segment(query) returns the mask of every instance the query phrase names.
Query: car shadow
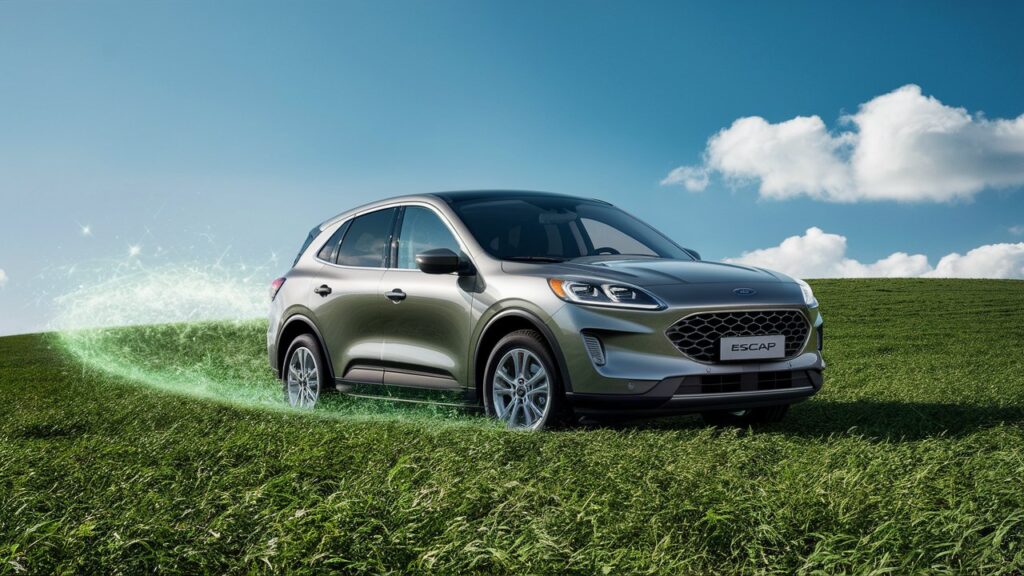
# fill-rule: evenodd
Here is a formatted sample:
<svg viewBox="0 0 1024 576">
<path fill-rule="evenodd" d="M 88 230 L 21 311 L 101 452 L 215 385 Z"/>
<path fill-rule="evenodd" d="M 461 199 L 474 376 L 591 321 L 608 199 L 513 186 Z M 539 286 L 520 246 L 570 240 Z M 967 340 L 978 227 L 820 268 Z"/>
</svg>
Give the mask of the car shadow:
<svg viewBox="0 0 1024 576">
<path fill-rule="evenodd" d="M 841 436 L 858 437 L 890 441 L 911 441 L 937 437 L 960 437 L 985 429 L 1001 425 L 1024 425 L 1024 406 L 994 406 L 963 404 L 858 400 L 854 401 L 825 401 L 816 399 L 793 406 L 783 422 L 753 427 L 751 431 L 777 433 L 808 438 L 824 438 Z M 626 419 L 583 420 L 582 426 L 618 429 L 662 430 L 709 427 L 697 415 L 664 417 L 646 420 Z"/>
</svg>

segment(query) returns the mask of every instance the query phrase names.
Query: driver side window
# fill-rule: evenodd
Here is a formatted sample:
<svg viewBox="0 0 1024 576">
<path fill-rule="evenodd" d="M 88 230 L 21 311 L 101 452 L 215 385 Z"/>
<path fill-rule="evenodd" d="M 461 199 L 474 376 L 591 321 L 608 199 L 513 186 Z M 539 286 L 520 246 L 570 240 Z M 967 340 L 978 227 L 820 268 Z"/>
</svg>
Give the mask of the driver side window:
<svg viewBox="0 0 1024 576">
<path fill-rule="evenodd" d="M 403 269 L 416 269 L 415 255 L 424 251 L 439 248 L 447 248 L 458 254 L 460 249 L 457 241 L 443 221 L 430 209 L 420 206 L 406 206 L 402 220 L 398 244 L 398 256 L 395 268 Z"/>
</svg>

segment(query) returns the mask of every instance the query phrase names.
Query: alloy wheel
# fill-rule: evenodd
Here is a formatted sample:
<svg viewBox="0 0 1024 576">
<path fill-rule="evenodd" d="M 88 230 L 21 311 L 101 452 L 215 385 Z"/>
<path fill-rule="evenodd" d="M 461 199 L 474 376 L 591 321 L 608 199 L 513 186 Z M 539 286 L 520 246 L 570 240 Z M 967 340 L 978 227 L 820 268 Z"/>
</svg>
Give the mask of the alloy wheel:
<svg viewBox="0 0 1024 576">
<path fill-rule="evenodd" d="M 287 393 L 289 404 L 293 407 L 303 409 L 312 409 L 316 404 L 319 396 L 320 386 L 319 371 L 315 355 L 307 347 L 299 347 L 294 350 L 289 361 L 287 377 Z"/>
<path fill-rule="evenodd" d="M 536 429 L 543 425 L 551 404 L 551 383 L 547 371 L 538 356 L 526 348 L 513 348 L 503 355 L 497 365 L 492 382 L 492 391 L 491 398 L 497 418 L 506 423 L 509 428 L 518 429 Z"/>
</svg>

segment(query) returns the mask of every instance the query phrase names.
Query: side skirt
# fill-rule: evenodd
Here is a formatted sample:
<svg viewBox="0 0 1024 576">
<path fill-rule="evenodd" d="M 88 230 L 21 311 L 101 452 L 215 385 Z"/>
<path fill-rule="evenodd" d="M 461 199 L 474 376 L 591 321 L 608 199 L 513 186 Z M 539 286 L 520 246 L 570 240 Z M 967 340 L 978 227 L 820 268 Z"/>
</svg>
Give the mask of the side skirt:
<svg viewBox="0 0 1024 576">
<path fill-rule="evenodd" d="M 353 397 L 378 400 L 423 404 L 430 404 L 476 410 L 482 409 L 479 405 L 475 391 L 463 389 L 442 389 L 413 386 L 363 382 L 343 379 L 336 379 L 336 387 L 338 391 Z"/>
</svg>

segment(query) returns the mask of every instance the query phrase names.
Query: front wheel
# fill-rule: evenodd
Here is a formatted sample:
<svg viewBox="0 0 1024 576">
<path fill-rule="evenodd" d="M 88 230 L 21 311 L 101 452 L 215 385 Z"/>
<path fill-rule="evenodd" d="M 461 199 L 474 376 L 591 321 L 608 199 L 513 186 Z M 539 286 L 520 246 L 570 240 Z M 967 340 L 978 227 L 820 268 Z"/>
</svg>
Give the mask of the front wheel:
<svg viewBox="0 0 1024 576">
<path fill-rule="evenodd" d="M 723 411 L 705 412 L 701 414 L 706 423 L 715 426 L 736 426 L 743 427 L 762 424 L 768 424 L 780 422 L 788 412 L 789 404 L 763 407 L 737 411 Z"/>
<path fill-rule="evenodd" d="M 562 390 L 555 363 L 540 334 L 533 330 L 518 330 L 507 335 L 499 341 L 490 354 L 485 371 L 484 390 L 484 401 L 487 414 L 505 423 L 509 429 L 536 430 L 553 427 L 562 420 L 564 407 Z"/>
</svg>

